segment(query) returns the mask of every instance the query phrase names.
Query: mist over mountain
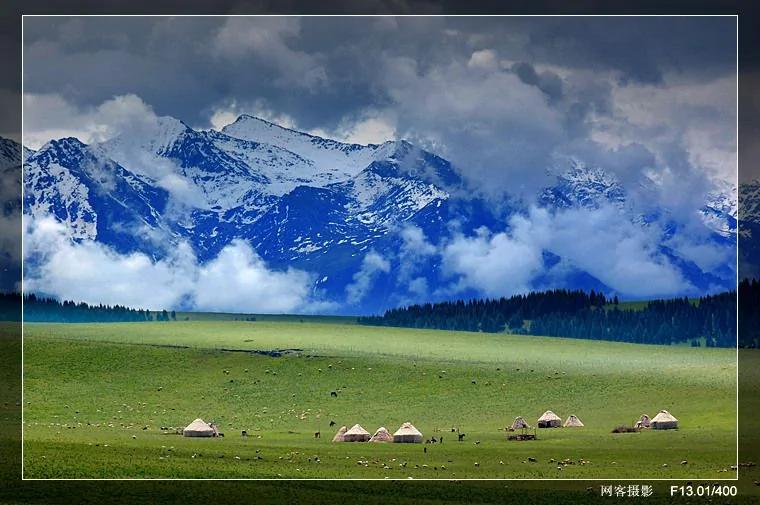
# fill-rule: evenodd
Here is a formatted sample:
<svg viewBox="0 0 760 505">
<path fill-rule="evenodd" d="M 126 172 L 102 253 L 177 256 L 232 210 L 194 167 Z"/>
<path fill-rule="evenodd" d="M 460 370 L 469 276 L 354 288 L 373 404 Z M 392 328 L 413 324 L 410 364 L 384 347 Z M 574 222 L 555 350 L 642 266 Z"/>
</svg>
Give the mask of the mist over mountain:
<svg viewBox="0 0 760 505">
<path fill-rule="evenodd" d="M 105 141 L 86 144 L 73 137 L 49 141 L 36 151 L 26 151 L 23 180 L 26 248 L 25 291 L 95 303 L 126 304 L 134 307 L 275 312 L 371 313 L 402 304 L 480 296 L 505 296 L 530 290 L 560 287 L 592 289 L 629 299 L 706 294 L 736 287 L 737 188 L 728 184 L 716 185 L 702 204 L 685 214 L 653 201 L 658 182 L 644 174 L 625 183 L 605 168 L 576 159 L 546 168 L 548 184 L 533 195 L 484 192 L 470 186 L 458 166 L 403 139 L 368 145 L 345 143 L 286 128 L 245 113 L 219 130 L 197 130 L 172 117 L 160 117 Z M 3 166 L 13 163 L 3 150 Z"/>
</svg>

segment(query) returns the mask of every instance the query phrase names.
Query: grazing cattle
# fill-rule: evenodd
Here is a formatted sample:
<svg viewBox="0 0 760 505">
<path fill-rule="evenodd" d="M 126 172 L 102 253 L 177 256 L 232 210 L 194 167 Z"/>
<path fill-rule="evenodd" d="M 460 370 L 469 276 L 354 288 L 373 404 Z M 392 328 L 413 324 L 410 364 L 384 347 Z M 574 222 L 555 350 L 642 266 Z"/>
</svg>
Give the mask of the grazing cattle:
<svg viewBox="0 0 760 505">
<path fill-rule="evenodd" d="M 332 396 L 330 397 L 334 397 L 337 398 L 338 394 L 337 395 L 337 391 L 333 390 L 334 391 L 331 391 L 330 395 Z"/>
<path fill-rule="evenodd" d="M 441 443 L 443 443 L 443 438 L 441 435 L 439 438 L 439 443 L 443 444 Z"/>
<path fill-rule="evenodd" d="M 459 433 L 458 436 L 458 441 L 462 442 L 465 436 L 465 434 L 463 433 Z"/>
<path fill-rule="evenodd" d="M 246 430 L 242 430 L 241 432 L 241 436 L 243 437 L 247 437 L 247 432 Z"/>
<path fill-rule="evenodd" d="M 329 424 L 330 427 L 333 427 L 336 423 L 335 421 L 331 420 Z"/>
<path fill-rule="evenodd" d="M 423 452 L 426 453 L 427 453 L 427 448 L 425 447 L 423 447 Z"/>
<path fill-rule="evenodd" d="M 221 433 L 221 432 L 216 435 L 219 437 L 224 437 L 224 433 Z"/>
<path fill-rule="evenodd" d="M 318 431 L 314 433 L 314 437 L 316 438 L 320 438 L 321 436 L 321 435 L 320 431 Z"/>
</svg>

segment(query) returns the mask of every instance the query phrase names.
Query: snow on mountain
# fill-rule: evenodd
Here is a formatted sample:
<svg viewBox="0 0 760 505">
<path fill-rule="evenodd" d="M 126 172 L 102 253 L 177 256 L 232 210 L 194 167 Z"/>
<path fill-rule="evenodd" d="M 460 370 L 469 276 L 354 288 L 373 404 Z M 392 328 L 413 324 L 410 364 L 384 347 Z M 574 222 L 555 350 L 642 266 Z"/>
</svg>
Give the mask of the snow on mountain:
<svg viewBox="0 0 760 505">
<path fill-rule="evenodd" d="M 110 160 L 102 158 L 97 150 L 93 150 L 75 138 L 65 138 L 49 142 L 25 160 L 24 171 L 24 203 L 25 213 L 34 217 L 54 216 L 66 226 L 72 238 L 105 241 L 123 251 L 136 249 L 142 245 L 136 236 L 143 227 L 155 228 L 160 227 L 167 196 L 165 191 L 152 185 L 150 180 L 132 173 Z"/>
<path fill-rule="evenodd" d="M 741 224 L 756 224 L 760 225 L 760 181 L 753 181 L 748 183 L 744 183 L 739 186 L 739 219 Z"/>
<path fill-rule="evenodd" d="M 622 209 L 626 199 L 626 192 L 616 178 L 599 168 L 589 167 L 577 160 L 572 160 L 571 167 L 567 170 L 556 175 L 556 184 L 543 190 L 539 198 L 540 203 L 557 208 L 577 207 L 598 208 L 601 203 L 610 204 Z"/>
<path fill-rule="evenodd" d="M 321 185 L 342 181 L 355 175 L 372 161 L 377 159 L 376 152 L 381 149 L 381 145 L 368 145 L 350 144 L 323 138 L 283 127 L 256 117 L 243 114 L 234 122 L 224 127 L 221 132 L 232 137 L 281 147 L 286 146 L 288 150 L 306 159 L 311 161 L 310 170 L 301 172 L 300 176 Z"/>
<path fill-rule="evenodd" d="M 376 279 L 374 290 L 356 311 L 378 311 L 395 302 L 388 297 L 399 289 L 396 269 L 400 269 L 402 241 L 397 232 L 409 223 L 421 229 L 429 243 L 441 244 L 452 238 L 452 222 L 459 232 L 470 236 L 483 226 L 499 232 L 512 214 L 526 211 L 525 203 L 503 202 L 498 207 L 472 194 L 456 169 L 448 161 L 403 140 L 373 145 L 348 144 L 295 131 L 245 114 L 219 131 L 198 131 L 173 118 L 164 117 L 105 142 L 88 146 L 73 138 L 51 141 L 26 159 L 24 212 L 35 216 L 52 215 L 65 224 L 73 240 L 96 240 L 120 252 L 140 250 L 155 258 L 165 253 L 156 247 L 155 232 L 164 238 L 165 249 L 189 241 L 200 262 L 209 261 L 235 239 L 245 239 L 271 268 L 297 268 L 313 273 L 320 281 L 314 286 L 332 300 L 341 300 L 368 251 L 375 250 L 391 261 L 391 271 Z M 536 195 L 537 202 L 553 211 L 574 207 L 593 209 L 613 205 L 625 219 L 643 225 L 655 219 L 637 215 L 621 182 L 605 170 L 574 161 L 567 170 L 555 170 L 553 183 Z M 706 225 L 730 247 L 730 236 L 736 233 L 736 208 L 729 190 L 720 187 L 706 202 L 702 211 Z M 431 292 L 449 282 L 437 274 L 441 262 L 432 257 L 423 260 L 416 275 L 425 281 Z M 691 277 L 697 278 L 699 286 L 722 281 L 673 256 Z M 569 280 L 581 287 L 605 288 L 599 281 L 580 271 Z M 760 185 L 756 186 L 757 213 L 760 217 Z"/>
<path fill-rule="evenodd" d="M 700 211 L 704 222 L 707 227 L 716 233 L 724 237 L 731 237 L 736 236 L 739 216 L 738 203 L 738 191 L 736 186 L 732 184 L 723 184 L 719 186 L 720 191 L 715 191 L 708 193 L 705 204 Z"/>
</svg>

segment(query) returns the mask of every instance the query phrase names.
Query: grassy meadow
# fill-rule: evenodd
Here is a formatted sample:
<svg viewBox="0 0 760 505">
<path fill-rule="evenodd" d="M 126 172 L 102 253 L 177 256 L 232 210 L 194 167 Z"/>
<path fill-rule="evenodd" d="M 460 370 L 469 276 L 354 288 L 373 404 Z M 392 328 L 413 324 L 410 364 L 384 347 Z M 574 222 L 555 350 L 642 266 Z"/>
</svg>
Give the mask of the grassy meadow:
<svg viewBox="0 0 760 505">
<path fill-rule="evenodd" d="M 24 339 L 24 475 L 28 478 L 157 478 L 161 477 L 439 479 L 494 478 L 734 478 L 736 458 L 736 355 L 735 350 L 654 346 L 539 337 L 359 326 L 343 320 L 302 318 L 258 319 L 253 323 L 226 319 L 144 323 L 64 324 L 26 324 Z M 412 421 L 426 437 L 443 435 L 444 444 L 372 444 L 330 443 L 338 426 L 358 423 L 371 432 L 383 425 L 393 432 L 404 421 Z M 504 428 L 519 414 L 532 424 L 548 408 L 564 418 L 575 413 L 586 424 L 586 428 L 538 430 L 538 441 L 508 442 Z M 680 419 L 680 430 L 611 434 L 614 426 L 633 423 L 643 412 L 651 416 L 665 408 Z M 224 439 L 194 439 L 168 434 L 161 427 L 182 428 L 196 417 L 219 423 Z M 276 357 L 255 351 L 286 350 Z M 467 434 L 459 443 L 452 426 Z"/>
</svg>

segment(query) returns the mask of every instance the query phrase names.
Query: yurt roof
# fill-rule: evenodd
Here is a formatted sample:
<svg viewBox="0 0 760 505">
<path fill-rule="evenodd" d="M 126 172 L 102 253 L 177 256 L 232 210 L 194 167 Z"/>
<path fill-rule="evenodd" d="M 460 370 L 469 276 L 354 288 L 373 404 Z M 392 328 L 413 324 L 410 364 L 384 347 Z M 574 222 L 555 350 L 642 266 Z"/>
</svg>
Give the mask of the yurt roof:
<svg viewBox="0 0 760 505">
<path fill-rule="evenodd" d="M 385 427 L 381 427 L 376 430 L 376 431 L 374 435 L 372 436 L 371 441 L 376 440 L 380 440 L 389 441 L 393 440 L 391 435 Z"/>
<path fill-rule="evenodd" d="M 208 431 L 214 429 L 210 425 L 199 418 L 197 418 L 184 429 L 190 431 Z"/>
<path fill-rule="evenodd" d="M 650 422 L 677 422 L 678 420 L 667 411 L 662 409 L 655 417 L 650 420 Z"/>
<path fill-rule="evenodd" d="M 345 435 L 369 435 L 371 434 L 358 424 L 355 424 L 352 428 L 345 432 Z"/>
<path fill-rule="evenodd" d="M 584 426 L 584 425 L 580 419 L 575 415 L 570 415 L 566 421 L 565 420 L 565 425 L 568 426 Z"/>
<path fill-rule="evenodd" d="M 539 421 L 545 421 L 560 420 L 562 419 L 550 410 L 547 410 L 539 419 Z"/>
<path fill-rule="evenodd" d="M 409 422 L 404 422 L 401 426 L 394 434 L 394 436 L 411 435 L 415 435 L 422 436 L 422 433 L 418 430 Z"/>
<path fill-rule="evenodd" d="M 344 436 L 347 430 L 347 426 L 341 426 L 338 431 L 334 436 L 332 440 L 333 440 L 333 442 L 343 441 Z"/>
</svg>

